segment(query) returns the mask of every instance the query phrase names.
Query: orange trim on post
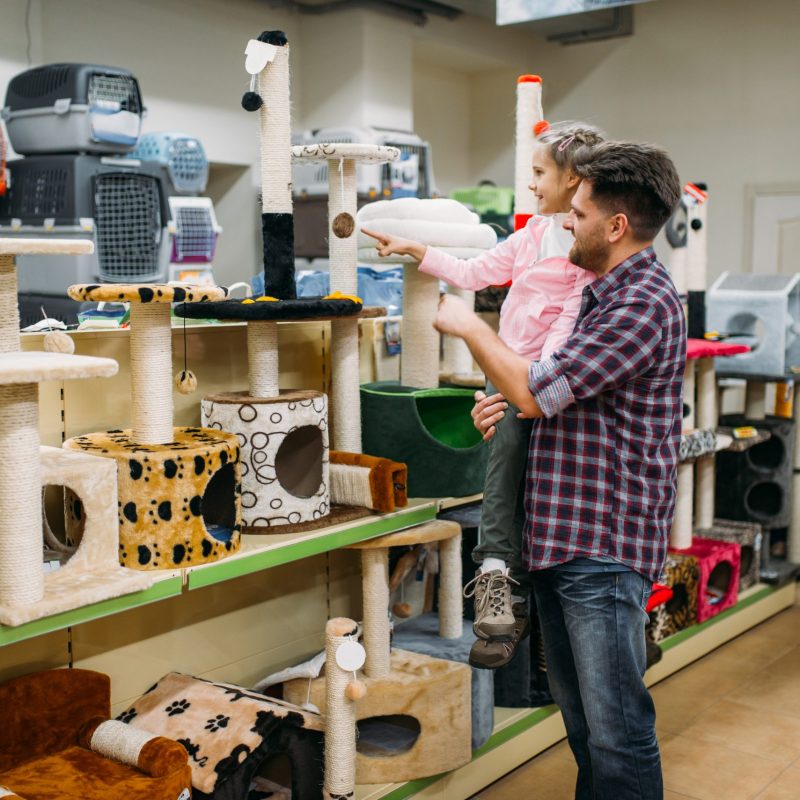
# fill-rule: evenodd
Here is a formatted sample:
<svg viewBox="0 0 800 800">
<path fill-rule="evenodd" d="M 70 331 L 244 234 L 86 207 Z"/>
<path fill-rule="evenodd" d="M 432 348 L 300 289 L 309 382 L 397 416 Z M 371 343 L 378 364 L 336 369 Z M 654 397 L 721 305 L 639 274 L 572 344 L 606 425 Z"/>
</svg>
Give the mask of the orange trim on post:
<svg viewBox="0 0 800 800">
<path fill-rule="evenodd" d="M 524 213 L 519 213 L 514 215 L 514 230 L 517 231 L 524 227 L 528 221 L 533 215 Z"/>
<path fill-rule="evenodd" d="M 540 76 L 532 74 L 526 74 L 518 77 L 517 83 L 526 83 L 530 82 L 537 83 L 542 83 L 542 79 Z"/>
</svg>

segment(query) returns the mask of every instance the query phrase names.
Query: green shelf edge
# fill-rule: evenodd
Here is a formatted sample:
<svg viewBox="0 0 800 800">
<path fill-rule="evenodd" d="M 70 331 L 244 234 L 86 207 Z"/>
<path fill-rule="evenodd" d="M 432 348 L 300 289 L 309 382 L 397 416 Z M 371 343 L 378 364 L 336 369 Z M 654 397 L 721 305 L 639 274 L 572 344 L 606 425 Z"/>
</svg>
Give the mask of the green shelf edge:
<svg viewBox="0 0 800 800">
<path fill-rule="evenodd" d="M 0 647 L 12 644 L 79 624 L 90 621 L 181 594 L 183 582 L 182 576 L 179 575 L 156 582 L 152 587 L 142 591 L 109 599 L 39 619 L 17 626 L 0 626 Z"/>
<path fill-rule="evenodd" d="M 558 712 L 558 708 L 554 705 L 531 709 L 531 713 L 493 734 L 483 746 L 473 752 L 472 761 L 488 753 L 547 718 Z M 781 587 L 766 586 L 730 608 L 701 624 L 693 626 L 677 633 L 659 643 L 663 650 L 667 650 L 700 633 L 717 623 L 764 599 Z M 446 776 L 446 773 L 409 782 L 381 796 L 380 800 L 407 800 L 434 783 Z"/>
<path fill-rule="evenodd" d="M 209 566 L 195 568 L 188 572 L 188 589 L 192 590 L 204 587 L 333 550 L 364 540 L 396 531 L 436 519 L 437 508 L 433 505 L 414 509 L 388 518 L 377 519 L 371 522 L 303 541 L 278 547 L 274 549 L 254 554 L 233 560 L 224 560 Z"/>
</svg>

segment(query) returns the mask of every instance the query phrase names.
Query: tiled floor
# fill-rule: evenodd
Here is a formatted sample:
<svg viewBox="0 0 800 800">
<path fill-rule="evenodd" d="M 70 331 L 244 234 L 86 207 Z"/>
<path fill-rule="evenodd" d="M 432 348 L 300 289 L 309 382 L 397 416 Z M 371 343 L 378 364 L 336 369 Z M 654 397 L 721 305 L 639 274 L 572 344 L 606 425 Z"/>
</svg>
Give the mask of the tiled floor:
<svg viewBox="0 0 800 800">
<path fill-rule="evenodd" d="M 661 747 L 666 800 L 800 800 L 800 606 L 795 605 L 651 688 L 657 709 L 657 727 Z M 474 796 L 483 800 L 572 800 L 576 769 L 566 742 L 561 742 Z"/>
</svg>

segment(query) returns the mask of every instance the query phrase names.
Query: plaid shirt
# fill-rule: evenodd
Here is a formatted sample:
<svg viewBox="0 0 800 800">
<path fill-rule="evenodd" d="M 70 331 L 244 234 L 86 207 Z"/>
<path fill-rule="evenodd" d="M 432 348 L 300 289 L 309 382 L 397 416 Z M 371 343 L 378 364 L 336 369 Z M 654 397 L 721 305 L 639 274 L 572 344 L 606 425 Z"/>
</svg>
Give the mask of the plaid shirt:
<svg viewBox="0 0 800 800">
<path fill-rule="evenodd" d="M 679 296 L 665 268 L 658 262 L 651 247 L 637 253 L 584 289 L 582 307 L 572 336 L 556 354 L 530 367 L 529 387 L 546 417 L 533 420 L 526 486 L 526 528 L 522 553 L 532 571 L 558 565 L 579 557 L 610 557 L 653 580 L 658 580 L 664 563 L 676 496 L 676 474 L 682 415 L 682 383 L 685 364 L 686 339 L 685 318 Z"/>
</svg>

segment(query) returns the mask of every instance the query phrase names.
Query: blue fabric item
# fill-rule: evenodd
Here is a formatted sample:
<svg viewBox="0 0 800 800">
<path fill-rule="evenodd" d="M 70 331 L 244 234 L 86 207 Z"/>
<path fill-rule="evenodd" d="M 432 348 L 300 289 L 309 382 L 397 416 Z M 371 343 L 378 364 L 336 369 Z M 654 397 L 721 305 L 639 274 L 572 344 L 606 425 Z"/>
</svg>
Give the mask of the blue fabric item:
<svg viewBox="0 0 800 800">
<path fill-rule="evenodd" d="M 578 766 L 575 800 L 662 800 L 663 784 L 658 743 L 656 736 L 654 703 L 642 679 L 647 665 L 644 630 L 647 616 L 644 610 L 651 591 L 651 581 L 633 570 L 615 573 L 577 573 L 551 568 L 533 572 L 533 584 L 543 636 L 550 690 L 563 715 L 569 743 Z"/>
<path fill-rule="evenodd" d="M 449 661 L 468 664 L 469 653 L 475 638 L 470 622 L 465 620 L 463 624 L 463 633 L 460 639 L 443 639 L 438 636 L 438 613 L 429 613 L 408 620 L 400 621 L 396 620 L 392 646 L 398 648 Z M 494 673 L 490 670 L 471 668 L 472 676 L 471 686 L 472 696 L 472 750 L 481 747 L 491 736 L 494 725 L 494 694 L 493 685 Z"/>
</svg>

